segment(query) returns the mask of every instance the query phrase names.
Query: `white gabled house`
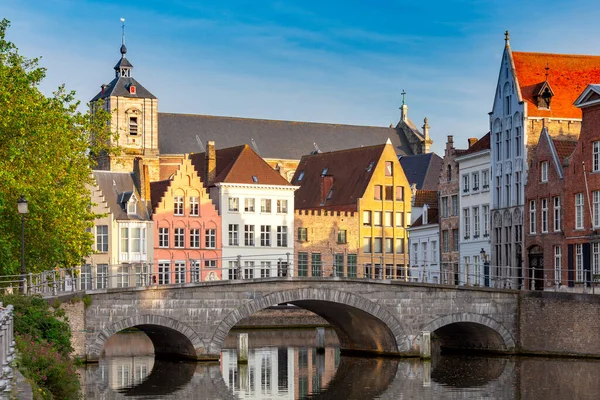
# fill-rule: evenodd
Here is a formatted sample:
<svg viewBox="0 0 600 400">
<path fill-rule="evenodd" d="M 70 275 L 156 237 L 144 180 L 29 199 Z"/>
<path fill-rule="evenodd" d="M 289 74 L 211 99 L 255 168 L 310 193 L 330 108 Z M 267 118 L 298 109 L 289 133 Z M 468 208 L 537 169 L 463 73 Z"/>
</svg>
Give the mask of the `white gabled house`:
<svg viewBox="0 0 600 400">
<path fill-rule="evenodd" d="M 292 263 L 294 255 L 294 192 L 298 187 L 292 185 L 268 164 L 247 145 L 239 146 L 215 151 L 214 142 L 209 140 L 206 153 L 190 155 L 192 162 L 205 183 L 222 219 L 223 244 L 222 248 L 223 266 L 223 279 L 248 279 L 275 276 L 295 276 Z"/>
</svg>

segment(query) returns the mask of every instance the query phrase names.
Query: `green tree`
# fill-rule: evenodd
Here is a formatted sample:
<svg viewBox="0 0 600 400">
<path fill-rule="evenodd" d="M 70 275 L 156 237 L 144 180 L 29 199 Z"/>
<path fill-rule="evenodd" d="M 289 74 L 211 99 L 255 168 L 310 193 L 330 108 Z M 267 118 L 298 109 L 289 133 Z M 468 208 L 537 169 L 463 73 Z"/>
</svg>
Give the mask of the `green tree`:
<svg viewBox="0 0 600 400">
<path fill-rule="evenodd" d="M 28 272 L 77 265 L 92 249 L 92 236 L 89 231 L 96 216 L 90 211 L 90 193 L 85 184 L 91 183 L 91 170 L 94 164 L 93 155 L 113 151 L 110 147 L 111 135 L 108 125 L 110 115 L 100 107 L 95 107 L 96 112 L 81 113 L 78 109 L 80 103 L 75 100 L 75 92 L 67 92 L 62 85 L 48 98 L 37 87 L 44 78 L 46 70 L 38 65 L 38 58 L 29 59 L 19 54 L 17 47 L 4 37 L 11 23 L 4 18 L 0 23 L 0 233 L 0 274 L 18 273 L 20 263 L 20 248 L 21 218 L 17 211 L 16 204 L 21 194 L 29 201 L 29 211 L 25 222 L 26 262 Z"/>
</svg>

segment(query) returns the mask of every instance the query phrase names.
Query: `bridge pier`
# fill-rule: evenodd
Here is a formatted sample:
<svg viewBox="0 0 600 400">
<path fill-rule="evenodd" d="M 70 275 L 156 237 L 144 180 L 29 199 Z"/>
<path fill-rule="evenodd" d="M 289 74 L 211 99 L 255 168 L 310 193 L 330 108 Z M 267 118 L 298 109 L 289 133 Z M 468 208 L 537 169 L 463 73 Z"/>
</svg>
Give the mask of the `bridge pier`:
<svg viewBox="0 0 600 400">
<path fill-rule="evenodd" d="M 421 359 L 430 359 L 431 357 L 431 336 L 430 332 L 426 331 L 422 331 L 421 334 L 420 356 Z"/>
</svg>

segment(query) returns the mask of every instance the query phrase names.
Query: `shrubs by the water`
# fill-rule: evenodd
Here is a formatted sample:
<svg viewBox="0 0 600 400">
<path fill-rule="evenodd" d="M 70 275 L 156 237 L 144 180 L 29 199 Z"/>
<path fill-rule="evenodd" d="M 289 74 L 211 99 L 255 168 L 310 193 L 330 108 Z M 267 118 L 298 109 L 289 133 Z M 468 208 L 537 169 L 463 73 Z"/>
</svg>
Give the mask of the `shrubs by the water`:
<svg viewBox="0 0 600 400">
<path fill-rule="evenodd" d="M 28 335 L 20 335 L 16 337 L 17 348 L 19 352 L 19 356 L 18 361 L 20 369 L 26 378 L 34 382 L 39 388 L 36 394 L 43 399 L 53 399 L 76 400 L 80 398 L 80 383 L 76 371 L 74 363 L 69 357 L 59 353 L 54 347 L 44 340 L 40 341 Z"/>
<path fill-rule="evenodd" d="M 22 374 L 32 382 L 37 388 L 34 392 L 38 399 L 63 399 L 68 400 L 80 398 L 80 383 L 75 368 L 75 362 L 69 356 L 72 350 L 70 340 L 71 336 L 70 327 L 64 320 L 64 311 L 60 309 L 52 310 L 48 303 L 43 298 L 18 295 L 5 295 L 0 297 L 3 304 L 12 304 L 14 308 L 14 323 L 15 337 L 18 354 L 18 367 Z"/>
</svg>

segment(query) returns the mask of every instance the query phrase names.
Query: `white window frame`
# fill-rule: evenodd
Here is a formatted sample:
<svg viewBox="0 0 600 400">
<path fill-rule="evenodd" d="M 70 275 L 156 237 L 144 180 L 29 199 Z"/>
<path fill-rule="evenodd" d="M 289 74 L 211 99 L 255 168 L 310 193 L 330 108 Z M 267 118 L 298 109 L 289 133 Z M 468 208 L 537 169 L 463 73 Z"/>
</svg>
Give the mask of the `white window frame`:
<svg viewBox="0 0 600 400">
<path fill-rule="evenodd" d="M 209 249 L 213 249 L 216 248 L 216 228 L 207 228 L 205 231 L 205 248 Z"/>
<path fill-rule="evenodd" d="M 174 248 L 185 248 L 185 228 L 180 227 L 176 227 L 175 229 L 174 227 Z"/>
<path fill-rule="evenodd" d="M 596 242 L 592 243 L 592 273 L 594 277 L 599 275 L 600 273 L 600 244 L 599 242 Z M 596 281 L 595 277 L 594 279 L 593 277 L 594 281 Z"/>
<path fill-rule="evenodd" d="M 175 269 L 175 283 L 177 284 L 181 283 L 185 283 L 186 267 L 186 262 L 182 260 L 177 260 L 179 261 L 175 261 L 174 265 Z"/>
<path fill-rule="evenodd" d="M 184 200 L 183 196 L 179 195 L 173 197 L 173 215 L 178 216 L 183 216 L 184 214 Z"/>
<path fill-rule="evenodd" d="M 462 193 L 464 194 L 468 194 L 470 190 L 470 181 L 469 174 L 463 174 L 462 177 L 462 184 L 463 188 Z"/>
<path fill-rule="evenodd" d="M 255 246 L 255 225 L 244 225 L 244 245 L 247 246 Z"/>
<path fill-rule="evenodd" d="M 228 202 L 228 211 L 231 212 L 239 212 L 239 197 L 229 197 Z"/>
<path fill-rule="evenodd" d="M 593 213 L 592 211 L 593 219 L 593 227 L 596 228 L 600 227 L 600 191 L 594 191 L 592 192 L 593 198 Z"/>
<path fill-rule="evenodd" d="M 244 210 L 246 212 L 255 212 L 255 198 L 245 198 L 244 201 L 245 205 Z"/>
<path fill-rule="evenodd" d="M 543 198 L 545 199 L 541 199 L 541 232 L 543 233 L 547 233 L 548 231 L 548 202 L 547 198 Z"/>
<path fill-rule="evenodd" d="M 288 231 L 287 226 L 277 226 L 277 247 L 288 247 Z"/>
<path fill-rule="evenodd" d="M 474 227 L 473 232 L 473 238 L 479 238 L 480 234 L 480 221 L 479 206 L 476 206 L 472 208 L 473 218 L 473 223 Z"/>
<path fill-rule="evenodd" d="M 485 169 L 481 171 L 482 175 L 481 181 L 482 187 L 482 191 L 488 191 L 489 189 L 490 182 L 489 181 L 489 169 Z"/>
<path fill-rule="evenodd" d="M 277 202 L 277 213 L 280 214 L 287 214 L 288 210 L 288 200 L 286 199 L 278 199 Z"/>
<path fill-rule="evenodd" d="M 490 228 L 490 215 L 489 206 L 490 205 L 486 204 L 482 206 L 482 210 L 483 226 L 484 227 L 483 231 L 483 235 L 484 237 L 488 237 L 489 236 Z"/>
<path fill-rule="evenodd" d="M 532 234 L 536 234 L 536 200 L 530 200 L 529 212 L 530 218 L 530 229 L 529 233 Z"/>
<path fill-rule="evenodd" d="M 600 141 L 594 141 L 593 144 L 593 157 L 592 168 L 592 172 L 600 172 Z"/>
<path fill-rule="evenodd" d="M 548 182 L 548 161 L 542 161 L 540 164 L 540 181 L 543 183 Z"/>
<path fill-rule="evenodd" d="M 463 238 L 466 240 L 470 238 L 470 232 L 471 228 L 470 223 L 470 208 L 463 208 Z"/>
<path fill-rule="evenodd" d="M 190 248 L 200 248 L 200 229 L 198 228 L 190 228 L 189 233 L 190 231 Z"/>
<path fill-rule="evenodd" d="M 261 234 L 260 238 L 261 242 L 260 245 L 263 247 L 271 247 L 271 226 L 269 225 L 261 225 Z"/>
<path fill-rule="evenodd" d="M 192 196 L 189 198 L 190 208 L 190 216 L 199 216 L 199 197 L 197 196 Z"/>
<path fill-rule="evenodd" d="M 575 229 L 583 229 L 584 227 L 584 219 L 583 212 L 584 202 L 584 198 L 583 193 L 576 193 L 575 196 Z"/>
<path fill-rule="evenodd" d="M 237 224 L 229 224 L 228 229 L 228 242 L 230 246 L 239 246 L 239 225 Z"/>
<path fill-rule="evenodd" d="M 169 246 L 169 228 L 167 227 L 160 227 L 158 228 L 159 242 L 159 248 L 168 248 Z"/>
<path fill-rule="evenodd" d="M 471 178 L 472 184 L 472 189 L 475 193 L 476 192 L 480 190 L 479 184 L 479 173 L 478 171 L 472 173 L 472 180 Z"/>
<path fill-rule="evenodd" d="M 553 227 L 555 232 L 560 231 L 561 229 L 561 197 L 557 196 L 553 198 L 554 211 L 553 209 L 554 216 Z"/>
</svg>

